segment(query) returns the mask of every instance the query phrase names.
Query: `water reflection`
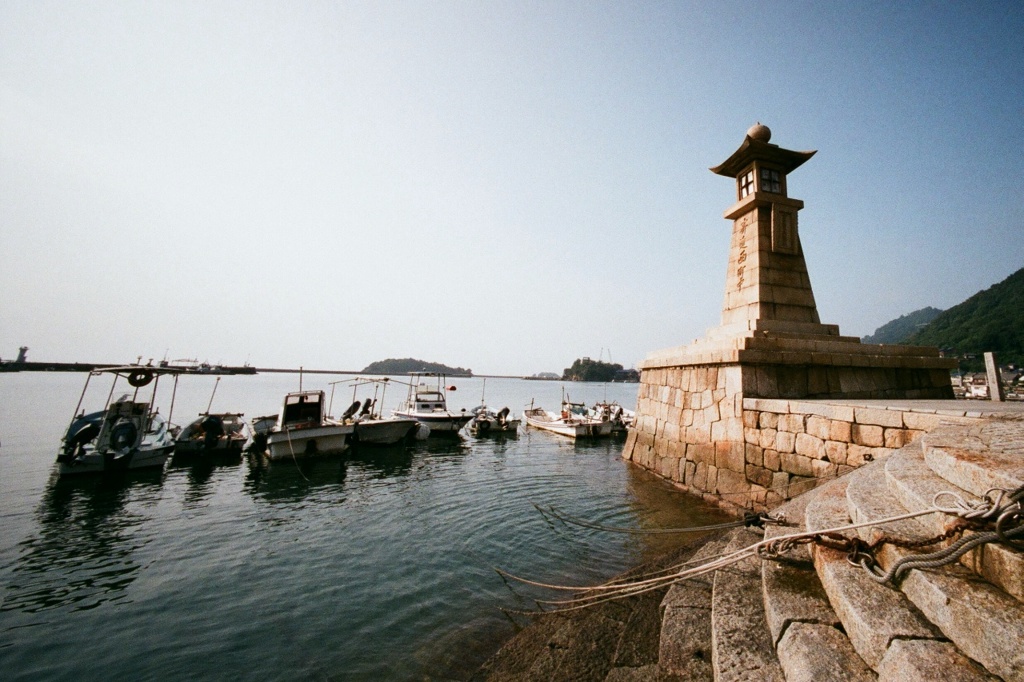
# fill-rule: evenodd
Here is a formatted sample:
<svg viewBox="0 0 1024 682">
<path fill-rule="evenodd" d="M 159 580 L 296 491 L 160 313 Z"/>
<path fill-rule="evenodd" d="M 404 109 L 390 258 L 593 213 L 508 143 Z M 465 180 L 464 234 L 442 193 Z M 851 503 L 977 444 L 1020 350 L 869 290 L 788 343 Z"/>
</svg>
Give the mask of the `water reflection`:
<svg viewBox="0 0 1024 682">
<path fill-rule="evenodd" d="M 36 514 L 39 530 L 37 535 L 29 537 L 19 544 L 20 552 L 10 572 L 10 581 L 0 611 L 20 611 L 32 613 L 63 606 L 71 606 L 75 611 L 95 608 L 105 603 L 122 599 L 126 589 L 136 578 L 141 567 L 132 556 L 148 540 L 136 536 L 134 532 L 146 516 L 131 509 L 131 501 L 158 496 L 162 482 L 162 471 L 125 473 L 75 479 L 54 477 L 49 483 Z"/>
<path fill-rule="evenodd" d="M 408 475 L 411 471 L 414 458 L 414 448 L 402 444 L 387 446 L 356 446 L 345 454 L 345 462 L 355 464 L 375 478 L 379 479 L 400 477 Z"/>
<path fill-rule="evenodd" d="M 318 457 L 291 459 L 283 459 L 272 462 L 261 454 L 250 454 L 248 458 L 248 470 L 244 484 L 244 490 L 255 498 L 274 503 L 291 502 L 301 500 L 317 489 L 342 491 L 347 473 L 346 461 L 337 457 Z"/>
<path fill-rule="evenodd" d="M 184 457 L 176 455 L 170 460 L 168 474 L 175 477 L 183 475 L 187 484 L 184 496 L 185 508 L 193 508 L 199 506 L 207 501 L 216 491 L 214 475 L 219 469 L 237 466 L 242 462 L 242 453 L 237 451 L 232 453 L 205 454 L 201 457 L 189 455 Z"/>
<path fill-rule="evenodd" d="M 301 500 L 315 493 L 319 499 L 324 493 L 340 492 L 352 470 L 358 471 L 360 479 L 381 480 L 398 480 L 408 477 L 414 470 L 428 462 L 442 462 L 446 465 L 462 463 L 472 449 L 462 438 L 433 438 L 410 445 L 402 444 L 387 446 L 356 445 L 340 456 L 271 460 L 260 454 L 249 455 L 249 464 L 244 489 L 253 497 L 275 503 Z"/>
</svg>

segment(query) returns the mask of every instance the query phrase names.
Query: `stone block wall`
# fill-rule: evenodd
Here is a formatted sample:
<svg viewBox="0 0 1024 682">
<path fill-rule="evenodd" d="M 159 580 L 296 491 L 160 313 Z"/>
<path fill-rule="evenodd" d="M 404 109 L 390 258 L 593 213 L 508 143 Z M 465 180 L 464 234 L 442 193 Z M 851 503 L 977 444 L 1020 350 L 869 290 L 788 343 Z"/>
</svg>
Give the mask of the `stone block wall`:
<svg viewBox="0 0 1024 682">
<path fill-rule="evenodd" d="M 953 399 L 949 368 L 909 367 L 873 367 L 864 365 L 889 361 L 893 364 L 910 362 L 898 356 L 882 359 L 851 355 L 839 357 L 829 356 L 833 365 L 752 365 L 743 368 L 743 395 L 789 398 L 912 399 Z M 758 357 L 755 352 L 768 357 L 769 351 L 749 351 L 744 355 Z M 807 361 L 814 359 L 813 354 L 807 353 Z"/>
<path fill-rule="evenodd" d="M 638 394 L 637 423 L 628 435 L 622 456 L 670 480 L 682 488 L 722 506 L 761 511 L 772 507 L 827 480 L 900 448 L 952 417 L 900 409 L 883 409 L 822 401 L 743 398 L 742 384 L 754 373 L 737 365 L 679 367 L 645 370 Z"/>
</svg>

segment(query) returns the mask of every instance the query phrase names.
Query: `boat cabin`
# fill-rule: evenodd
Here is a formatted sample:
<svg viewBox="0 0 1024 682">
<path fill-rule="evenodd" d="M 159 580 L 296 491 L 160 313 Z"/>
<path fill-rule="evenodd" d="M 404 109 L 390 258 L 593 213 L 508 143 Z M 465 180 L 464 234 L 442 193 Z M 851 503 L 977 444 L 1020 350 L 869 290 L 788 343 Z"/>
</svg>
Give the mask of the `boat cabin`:
<svg viewBox="0 0 1024 682">
<path fill-rule="evenodd" d="M 426 390 L 421 390 L 417 389 L 415 396 L 415 409 L 418 411 L 446 410 L 446 399 L 443 393 L 432 389 Z"/>
<path fill-rule="evenodd" d="M 304 424 L 313 424 L 318 425 L 322 423 L 325 413 L 325 395 L 323 391 L 307 391 L 305 392 L 291 393 L 286 396 L 279 422 L 280 426 L 292 426 Z"/>
</svg>

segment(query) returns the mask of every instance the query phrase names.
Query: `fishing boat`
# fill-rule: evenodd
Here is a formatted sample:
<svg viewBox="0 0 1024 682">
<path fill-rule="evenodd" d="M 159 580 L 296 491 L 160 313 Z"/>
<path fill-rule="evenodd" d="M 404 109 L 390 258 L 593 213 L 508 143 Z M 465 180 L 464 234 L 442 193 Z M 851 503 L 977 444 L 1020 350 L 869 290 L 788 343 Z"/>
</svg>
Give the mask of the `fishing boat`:
<svg viewBox="0 0 1024 682">
<path fill-rule="evenodd" d="M 473 416 L 464 409 L 456 413 L 448 409 L 445 392 L 456 387 L 446 387 L 444 375 L 432 373 L 415 373 L 411 375 L 413 382 L 408 383 L 408 393 L 406 398 L 393 413 L 394 416 L 413 419 L 430 428 L 430 435 L 456 435 Z M 431 378 L 436 379 L 436 386 L 431 386 L 427 381 Z"/>
<path fill-rule="evenodd" d="M 623 434 L 635 423 L 635 412 L 627 409 L 615 402 L 602 401 L 597 403 L 589 409 L 589 413 L 591 417 L 604 421 L 608 421 L 612 423 L 611 430 L 611 434 Z"/>
<path fill-rule="evenodd" d="M 348 448 L 354 429 L 353 425 L 327 421 L 324 390 L 291 392 L 286 395 L 276 424 L 267 434 L 267 457 L 272 460 L 342 453 Z"/>
<path fill-rule="evenodd" d="M 509 407 L 504 407 L 496 412 L 487 406 L 485 397 L 486 379 L 484 379 L 482 386 L 481 404 L 471 410 L 472 417 L 464 428 L 470 435 L 480 436 L 517 433 L 521 423 L 520 419 L 511 418 Z"/>
<path fill-rule="evenodd" d="M 511 418 L 509 408 L 505 407 L 496 412 L 485 405 L 482 405 L 471 411 L 473 416 L 464 429 L 473 436 L 480 436 L 517 433 L 521 423 L 520 419 Z"/>
<path fill-rule="evenodd" d="M 215 455 L 239 455 L 251 438 L 251 430 L 242 413 L 216 413 L 204 412 L 182 429 L 176 440 L 175 457 L 206 454 Z"/>
<path fill-rule="evenodd" d="M 178 372 L 172 369 L 135 364 L 97 369 L 89 372 L 73 418 L 63 438 L 57 459 L 60 476 L 132 470 L 163 467 L 175 446 L 175 430 L 170 423 L 170 414 L 165 420 L 154 405 L 161 375 L 173 375 L 176 389 Z M 95 376 L 112 376 L 112 383 L 102 410 L 86 413 L 82 408 L 91 381 Z M 115 392 L 121 379 L 126 381 L 128 391 L 114 400 Z M 170 408 L 173 412 L 173 391 Z M 150 391 L 142 390 L 151 385 Z"/>
<path fill-rule="evenodd" d="M 277 414 L 254 417 L 251 421 L 250 426 L 251 436 L 249 442 L 245 445 L 245 450 L 250 452 L 261 453 L 266 451 L 268 434 L 277 425 L 279 415 Z"/>
<path fill-rule="evenodd" d="M 570 402 L 563 398 L 561 413 L 554 413 L 532 405 L 523 412 L 523 416 L 528 426 L 548 431 L 573 438 L 604 437 L 612 434 L 612 422 L 592 417 L 584 404 Z"/>
<path fill-rule="evenodd" d="M 338 384 L 352 383 L 354 400 L 338 420 L 328 417 L 327 421 L 333 423 L 350 424 L 354 425 L 353 443 L 368 445 L 393 445 L 414 437 L 425 438 L 429 431 L 425 426 L 420 430 L 421 425 L 414 419 L 395 416 L 383 417 L 377 409 L 378 401 L 382 404 L 389 378 L 373 379 L 355 378 L 357 379 L 332 382 L 332 391 L 329 409 L 333 404 L 334 390 Z M 361 401 L 357 399 L 357 393 L 361 387 L 374 386 L 374 395 Z"/>
<path fill-rule="evenodd" d="M 239 455 L 251 438 L 251 430 L 242 413 L 217 413 L 211 412 L 213 401 L 221 379 L 217 376 L 206 410 L 199 414 L 197 418 L 183 428 L 176 439 L 175 458 L 188 457 L 200 455 L 204 456 Z"/>
</svg>

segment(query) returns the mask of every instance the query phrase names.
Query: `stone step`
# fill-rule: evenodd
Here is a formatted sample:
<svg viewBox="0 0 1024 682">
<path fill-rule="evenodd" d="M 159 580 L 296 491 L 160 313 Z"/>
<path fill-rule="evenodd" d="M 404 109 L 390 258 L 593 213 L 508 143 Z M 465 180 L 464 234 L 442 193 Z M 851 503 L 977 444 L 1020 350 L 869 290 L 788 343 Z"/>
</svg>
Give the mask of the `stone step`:
<svg viewBox="0 0 1024 682">
<path fill-rule="evenodd" d="M 953 646 L 943 646 L 945 666 L 965 679 L 986 679 L 984 671 L 977 668 L 964 653 L 989 666 L 996 658 L 989 643 L 979 647 L 977 626 L 984 616 L 968 605 L 943 607 L 936 604 L 939 592 L 944 591 L 966 600 L 968 604 L 980 602 L 991 605 L 997 601 L 1005 608 L 1008 601 L 1019 614 L 1020 625 L 1024 627 L 1024 612 L 1020 611 L 1021 605 L 973 574 L 955 565 L 926 571 L 923 577 L 916 576 L 920 571 L 911 571 L 903 581 L 903 590 L 914 605 L 953 642 Z M 886 488 L 887 477 L 884 468 L 873 466 L 861 470 L 847 487 L 847 502 L 852 520 L 858 523 L 875 521 L 900 515 L 906 511 Z M 929 644 L 911 647 L 905 640 L 897 651 L 888 651 L 878 668 L 880 676 L 896 675 L 896 671 L 924 671 L 934 668 L 937 642 L 928 640 Z M 871 542 L 881 535 L 900 541 L 916 541 L 933 537 L 926 527 L 911 520 L 894 523 L 863 530 L 862 538 Z M 885 571 L 898 559 L 937 549 L 941 544 L 918 551 L 887 543 L 881 545 L 875 553 L 875 559 Z M 1016 631 L 1011 628 L 999 634 L 1018 642 Z M 926 676 L 913 679 L 940 679 Z M 911 679 L 897 676 L 889 679 Z"/>
<path fill-rule="evenodd" d="M 1005 680 L 1024 680 L 1024 649 L 1019 645 L 1024 639 L 1024 605 L 1004 592 L 962 566 L 953 565 L 935 569 L 908 571 L 899 588 L 929 620 L 962 652 Z"/>
<path fill-rule="evenodd" d="M 883 586 L 871 579 L 863 568 L 849 564 L 845 553 L 819 545 L 813 545 L 812 555 L 819 578 L 846 633 L 858 654 L 872 669 L 877 670 L 894 640 L 939 639 L 942 635 L 899 591 Z M 878 467 L 881 463 L 875 463 L 850 474 L 836 482 L 841 484 L 816 492 L 806 509 L 806 525 L 808 530 L 821 531 L 847 525 L 851 522 L 846 494 L 849 486 L 870 467 Z"/>
<path fill-rule="evenodd" d="M 774 559 L 762 561 L 762 590 L 767 623 L 779 661 L 788 682 L 867 682 L 875 679 L 875 675 L 854 649 L 848 638 L 841 630 L 841 624 L 827 597 L 808 554 L 803 546 L 797 546 Z M 764 537 L 770 539 L 803 530 L 805 523 L 805 506 L 809 495 L 797 498 L 775 511 L 797 527 L 768 525 Z"/>
<path fill-rule="evenodd" d="M 953 492 L 969 503 L 979 501 L 978 497 L 959 488 L 939 476 L 926 465 L 921 446 L 914 444 L 895 452 L 885 463 L 887 489 L 894 498 L 909 511 L 919 511 L 932 507 L 936 494 L 942 492 Z M 1020 601 L 1024 601 L 1024 553 L 1002 544 L 992 543 L 980 547 L 963 556 L 960 562 Z M 945 514 L 932 514 L 916 518 L 918 522 L 925 526 L 930 534 L 942 534 L 953 521 L 953 517 Z M 939 501 L 945 505 L 951 499 L 947 496 Z"/>
<path fill-rule="evenodd" d="M 847 508 L 851 520 L 858 524 L 878 521 L 905 515 L 909 512 L 888 490 L 888 481 L 884 466 L 873 466 L 862 469 L 850 482 L 846 490 Z M 924 541 L 936 535 L 930 528 L 916 519 L 912 518 L 857 529 L 858 536 L 866 542 L 876 542 L 884 537 L 906 542 Z"/>
<path fill-rule="evenodd" d="M 945 682 L 994 682 L 1000 679 L 988 673 L 980 666 L 959 652 L 952 643 L 930 640 L 898 640 L 893 642 L 878 669 L 878 682 L 905 682 L 913 680 L 941 680 Z"/>
<path fill-rule="evenodd" d="M 716 571 L 713 578 L 712 619 L 713 668 L 716 682 L 783 682 L 784 678 L 766 621 L 761 588 L 761 560 L 755 556 Z M 729 534 L 730 540 L 725 552 L 739 551 L 763 540 L 763 533 L 740 527 Z"/>
<path fill-rule="evenodd" d="M 659 643 L 658 666 L 662 671 L 696 682 L 713 680 L 711 614 L 713 586 L 713 575 L 704 575 L 677 582 L 670 587 L 661 603 L 662 616 Z M 728 544 L 728 538 L 724 536 L 709 541 L 691 557 L 694 566 L 721 555 Z"/>
<path fill-rule="evenodd" d="M 1024 486 L 1024 442 L 1019 421 L 991 419 L 971 426 L 951 426 L 943 427 L 922 436 L 925 461 L 935 473 L 959 487 L 981 497 L 989 490 L 995 488 L 1011 490 Z"/>
</svg>

